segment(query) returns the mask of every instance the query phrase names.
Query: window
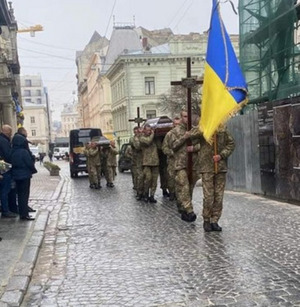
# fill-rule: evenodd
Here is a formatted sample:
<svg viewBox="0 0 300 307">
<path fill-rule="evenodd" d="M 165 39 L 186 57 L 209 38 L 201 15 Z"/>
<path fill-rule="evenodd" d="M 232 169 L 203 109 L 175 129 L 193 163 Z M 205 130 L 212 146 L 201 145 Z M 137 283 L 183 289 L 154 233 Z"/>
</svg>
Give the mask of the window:
<svg viewBox="0 0 300 307">
<path fill-rule="evenodd" d="M 155 90 L 154 77 L 145 77 L 145 95 L 153 95 L 155 94 Z"/>
<path fill-rule="evenodd" d="M 32 136 L 36 136 L 36 130 L 31 130 L 31 134 Z"/>
<path fill-rule="evenodd" d="M 41 90 L 36 90 L 36 94 L 37 96 L 41 96 Z"/>
<path fill-rule="evenodd" d="M 35 118 L 36 117 L 32 116 L 30 117 L 30 121 L 32 124 L 35 123 Z"/>
<path fill-rule="evenodd" d="M 29 90 L 24 90 L 24 96 L 31 96 L 31 91 Z"/>
<path fill-rule="evenodd" d="M 147 119 L 156 118 L 157 117 L 156 114 L 156 110 L 146 110 L 146 117 Z"/>
<path fill-rule="evenodd" d="M 25 102 L 30 103 L 32 102 L 31 99 L 25 99 Z"/>
<path fill-rule="evenodd" d="M 37 104 L 42 104 L 42 99 L 41 98 L 37 98 Z"/>
<path fill-rule="evenodd" d="M 25 86 L 27 87 L 31 87 L 32 85 L 32 81 L 30 79 L 26 79 L 25 82 Z"/>
</svg>

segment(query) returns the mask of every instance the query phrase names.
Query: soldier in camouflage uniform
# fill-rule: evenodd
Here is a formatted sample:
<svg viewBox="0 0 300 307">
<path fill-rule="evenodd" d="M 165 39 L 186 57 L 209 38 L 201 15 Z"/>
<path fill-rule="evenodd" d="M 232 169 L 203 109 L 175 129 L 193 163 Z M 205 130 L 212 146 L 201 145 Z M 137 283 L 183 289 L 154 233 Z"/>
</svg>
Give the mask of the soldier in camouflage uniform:
<svg viewBox="0 0 300 307">
<path fill-rule="evenodd" d="M 173 129 L 172 128 L 165 136 L 162 146 L 162 150 L 167 157 L 167 171 L 168 175 L 167 178 L 167 182 L 169 193 L 169 200 L 171 201 L 175 200 L 175 194 L 176 196 L 175 189 L 175 162 L 174 153 L 170 146 L 170 141 Z M 180 125 L 180 118 L 178 117 L 174 117 L 173 122 L 174 127 L 176 127 L 179 123 Z"/>
<path fill-rule="evenodd" d="M 143 135 L 140 136 L 139 140 L 141 145 L 142 153 L 142 157 L 144 181 L 144 188 L 143 186 L 144 194 L 144 199 L 146 202 L 155 203 L 157 202 L 154 196 L 157 187 L 157 183 L 159 172 L 159 162 L 157 146 L 154 140 L 154 132 L 149 124 L 145 124 L 143 131 Z M 150 196 L 148 195 L 150 191 Z"/>
<path fill-rule="evenodd" d="M 232 153 L 235 147 L 234 140 L 228 131 L 224 126 L 221 126 L 216 134 L 217 142 L 217 154 L 214 153 L 214 144 L 210 144 L 206 142 L 202 135 L 200 138 L 201 147 L 199 155 L 200 162 L 199 164 L 200 172 L 202 176 L 203 196 L 203 217 L 204 221 L 203 225 L 205 232 L 216 231 L 222 231 L 222 228 L 217 224 L 222 214 L 223 202 L 223 198 L 226 180 L 227 164 L 227 159 Z M 217 164 L 217 171 L 215 174 L 214 165 L 215 161 Z"/>
<path fill-rule="evenodd" d="M 114 182 L 116 172 L 117 162 L 116 156 L 117 156 L 119 152 L 118 151 L 116 147 L 115 142 L 113 139 L 111 142 L 110 140 L 110 145 L 108 149 L 107 158 L 107 186 L 110 187 L 114 187 L 113 180 Z"/>
<path fill-rule="evenodd" d="M 186 111 L 181 111 L 181 123 L 176 127 L 172 131 L 170 143 L 172 149 L 174 153 L 175 163 L 175 168 L 176 174 L 175 178 L 176 190 L 177 197 L 184 210 L 181 215 L 182 220 L 189 222 L 195 221 L 197 217 L 193 210 L 192 199 L 192 195 L 193 185 L 189 183 L 187 169 L 187 151 L 190 151 L 194 148 L 187 148 L 187 142 L 191 134 L 187 130 L 187 124 L 188 116 Z"/>
<path fill-rule="evenodd" d="M 95 189 L 97 189 L 101 188 L 101 182 L 100 184 L 101 174 L 100 153 L 99 149 L 96 143 L 92 141 L 92 142 L 87 144 L 85 148 L 84 153 L 86 155 L 87 159 L 88 174 L 89 176 L 90 188 Z"/>
<path fill-rule="evenodd" d="M 139 127 L 135 126 L 133 130 L 134 135 L 130 138 L 129 142 L 131 150 L 131 162 L 132 160 L 131 167 L 131 171 L 133 184 L 133 188 L 137 191 L 137 196 L 138 194 L 137 188 L 138 184 L 138 176 L 139 178 L 138 169 L 139 163 L 141 163 L 141 151 L 138 139 L 139 131 Z"/>
<path fill-rule="evenodd" d="M 134 148 L 133 158 L 134 162 L 135 172 L 136 172 L 135 183 L 137 195 L 137 200 L 142 200 L 144 195 L 144 184 L 143 163 L 143 156 L 141 147 L 140 138 L 142 135 L 143 128 L 138 128 L 138 129 L 132 140 L 132 148 Z"/>
</svg>

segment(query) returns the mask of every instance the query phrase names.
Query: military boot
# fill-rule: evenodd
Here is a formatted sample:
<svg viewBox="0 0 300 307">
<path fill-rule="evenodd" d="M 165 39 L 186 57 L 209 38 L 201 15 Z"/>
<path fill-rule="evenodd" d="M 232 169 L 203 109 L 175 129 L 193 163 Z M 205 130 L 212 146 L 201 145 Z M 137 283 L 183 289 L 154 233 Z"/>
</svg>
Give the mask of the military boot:
<svg viewBox="0 0 300 307">
<path fill-rule="evenodd" d="M 212 231 L 212 227 L 209 221 L 204 221 L 203 226 L 205 232 L 211 232 Z"/>
<path fill-rule="evenodd" d="M 143 200 L 144 202 L 148 202 L 149 198 L 149 197 L 147 193 L 146 192 L 143 196 Z"/>
<path fill-rule="evenodd" d="M 195 213 L 193 212 L 188 213 L 184 212 L 181 215 L 181 219 L 187 222 L 193 222 L 195 221 L 197 217 Z"/>
<path fill-rule="evenodd" d="M 149 202 L 152 203 L 157 203 L 157 200 L 153 197 L 155 196 L 150 196 L 149 198 Z"/>
<path fill-rule="evenodd" d="M 218 232 L 222 231 L 222 227 L 219 226 L 218 223 L 212 223 L 210 224 L 211 226 L 212 231 L 220 231 Z"/>
<path fill-rule="evenodd" d="M 136 199 L 138 200 L 142 200 L 143 198 L 143 194 L 137 194 Z"/>
<path fill-rule="evenodd" d="M 169 197 L 169 191 L 168 193 L 167 189 L 163 189 L 162 194 L 163 192 L 163 197 Z"/>
<path fill-rule="evenodd" d="M 169 196 L 169 201 L 174 201 L 175 199 L 175 193 L 170 193 Z"/>
</svg>

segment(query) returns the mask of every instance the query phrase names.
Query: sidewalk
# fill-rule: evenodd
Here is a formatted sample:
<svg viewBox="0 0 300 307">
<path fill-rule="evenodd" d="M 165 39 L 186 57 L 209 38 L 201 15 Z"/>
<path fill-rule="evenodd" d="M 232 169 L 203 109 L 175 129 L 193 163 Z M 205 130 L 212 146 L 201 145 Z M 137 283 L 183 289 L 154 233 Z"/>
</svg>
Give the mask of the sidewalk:
<svg viewBox="0 0 300 307">
<path fill-rule="evenodd" d="M 64 180 L 60 177 L 50 176 L 49 171 L 42 166 L 37 161 L 36 166 L 38 173 L 33 176 L 31 183 L 30 206 L 37 210 L 37 213 L 30 214 L 36 218 L 34 222 L 22 221 L 18 219 L 0 219 L 0 237 L 2 237 L 2 241 L 0 241 L 0 307 L 9 306 L 19 306 L 29 283 L 34 266 L 38 255 L 39 249 L 42 243 L 45 229 L 47 224 L 49 213 L 48 211 L 39 210 L 41 204 L 46 201 L 53 201 L 57 199 L 63 186 Z"/>
</svg>

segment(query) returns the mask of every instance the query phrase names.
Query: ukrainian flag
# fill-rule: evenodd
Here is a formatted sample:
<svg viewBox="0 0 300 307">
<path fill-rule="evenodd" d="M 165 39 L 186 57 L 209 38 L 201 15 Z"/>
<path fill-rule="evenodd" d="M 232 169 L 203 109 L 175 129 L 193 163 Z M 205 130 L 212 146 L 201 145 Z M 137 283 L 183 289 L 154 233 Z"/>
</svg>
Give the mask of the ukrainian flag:
<svg viewBox="0 0 300 307">
<path fill-rule="evenodd" d="M 208 142 L 211 142 L 212 137 L 217 130 L 221 123 L 225 123 L 228 118 L 242 108 L 248 102 L 247 95 L 248 91 L 246 82 L 244 78 L 238 62 L 233 48 L 231 42 L 221 18 L 219 8 L 219 4 L 217 0 L 213 0 L 212 14 L 208 40 L 204 77 L 202 101 L 200 125 L 200 129 L 203 133 L 203 135 Z"/>
</svg>

